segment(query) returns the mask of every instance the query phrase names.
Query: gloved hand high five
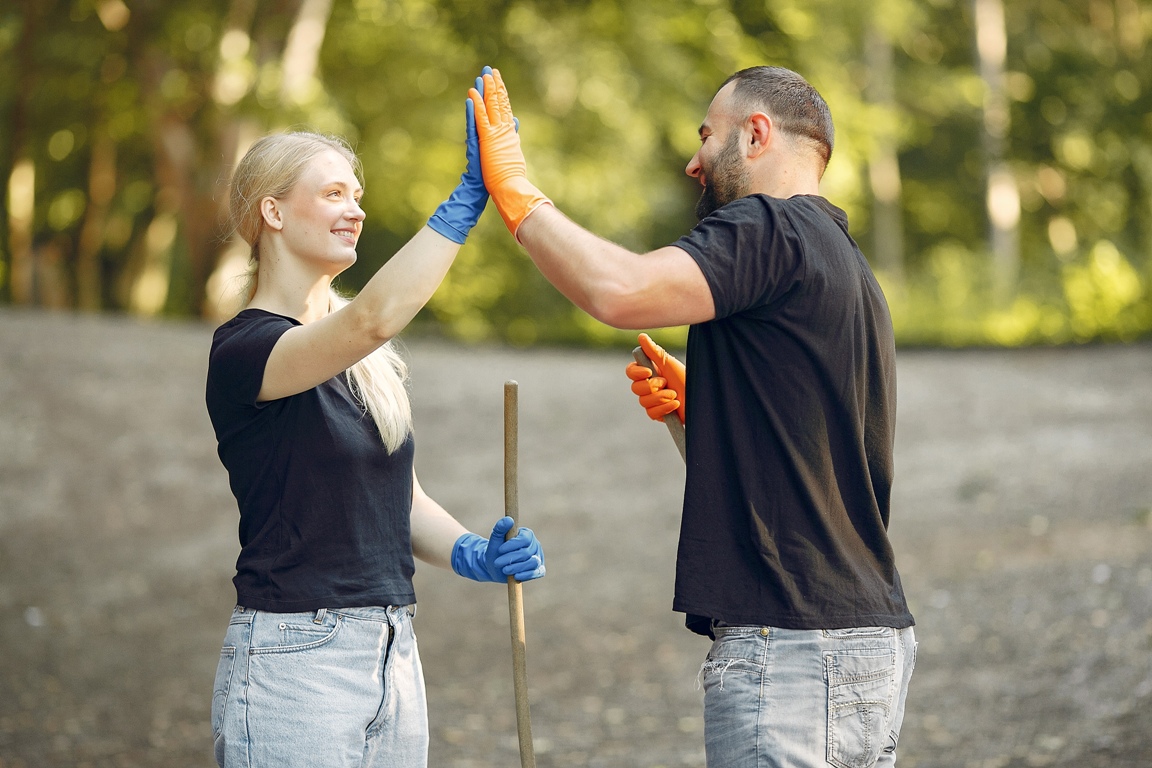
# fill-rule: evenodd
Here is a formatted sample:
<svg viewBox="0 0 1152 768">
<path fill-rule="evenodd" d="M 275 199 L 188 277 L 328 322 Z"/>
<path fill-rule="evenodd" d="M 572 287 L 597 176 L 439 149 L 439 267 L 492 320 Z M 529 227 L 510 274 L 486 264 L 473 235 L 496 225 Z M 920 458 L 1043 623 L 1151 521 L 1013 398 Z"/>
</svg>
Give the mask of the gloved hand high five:
<svg viewBox="0 0 1152 768">
<path fill-rule="evenodd" d="M 513 518 L 505 516 L 496 523 L 488 540 L 472 532 L 461 535 L 454 545 L 451 560 L 453 570 L 459 575 L 481 582 L 505 582 L 509 575 L 521 582 L 542 578 L 546 572 L 542 546 L 530 529 L 521 527 L 513 538 L 505 542 L 505 536 L 514 526 Z"/>
<path fill-rule="evenodd" d="M 476 225 L 487 203 L 489 196 L 482 177 L 480 150 L 475 117 L 475 104 L 469 99 L 465 101 L 466 131 L 466 168 L 457 187 L 446 201 L 441 204 L 427 223 L 430 228 L 456 243 L 463 244 L 471 228 Z M 476 77 L 476 87 L 481 93 L 485 92 L 483 77 Z M 484 67 L 483 74 L 491 74 L 491 67 Z"/>
<path fill-rule="evenodd" d="M 484 182 L 498 210 L 510 232 L 514 235 L 525 218 L 540 205 L 552 202 L 527 180 L 526 165 L 508 95 L 498 69 L 486 74 L 483 78 L 483 89 L 475 88 L 469 90 L 469 97 L 474 105 Z"/>
<path fill-rule="evenodd" d="M 675 412 L 683 424 L 685 415 L 686 369 L 682 362 L 670 355 L 646 334 L 639 334 L 639 344 L 657 370 L 653 371 L 635 362 L 629 363 L 625 372 L 633 382 L 631 386 L 632 392 L 639 396 L 639 400 L 651 419 L 661 421 L 667 414 Z"/>
</svg>

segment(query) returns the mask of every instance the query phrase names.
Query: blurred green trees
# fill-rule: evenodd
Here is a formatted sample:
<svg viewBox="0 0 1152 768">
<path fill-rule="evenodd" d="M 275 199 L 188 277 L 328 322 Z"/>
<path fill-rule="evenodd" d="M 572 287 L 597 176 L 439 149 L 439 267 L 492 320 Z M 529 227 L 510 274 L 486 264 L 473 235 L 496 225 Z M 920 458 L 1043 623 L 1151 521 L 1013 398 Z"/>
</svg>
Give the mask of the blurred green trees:
<svg viewBox="0 0 1152 768">
<path fill-rule="evenodd" d="M 884 284 L 902 343 L 1007 345 L 1138 338 L 1152 332 L 1152 9 L 1146 0 L 667 0 L 535 0 L 12 0 L 0 8 L 0 302 L 152 314 L 216 316 L 231 309 L 247 253 L 226 237 L 221 214 L 229 168 L 253 139 L 264 132 L 302 126 L 347 136 L 365 161 L 368 216 L 356 266 L 342 279 L 353 290 L 426 220 L 461 172 L 464 90 L 484 63 L 500 67 L 513 96 L 532 179 L 570 216 L 598 233 L 639 250 L 665 245 L 692 226 L 697 186 L 681 172 L 697 144 L 696 129 L 718 84 L 735 69 L 762 63 L 782 64 L 803 73 L 827 98 L 837 122 L 837 147 L 824 183 L 824 194 L 848 212 L 854 233 Z M 420 322 L 459 339 L 598 344 L 632 340 L 575 310 L 539 276 L 492 211 L 485 216 Z M 666 341 L 682 339 L 683 329 L 668 329 Z"/>
</svg>

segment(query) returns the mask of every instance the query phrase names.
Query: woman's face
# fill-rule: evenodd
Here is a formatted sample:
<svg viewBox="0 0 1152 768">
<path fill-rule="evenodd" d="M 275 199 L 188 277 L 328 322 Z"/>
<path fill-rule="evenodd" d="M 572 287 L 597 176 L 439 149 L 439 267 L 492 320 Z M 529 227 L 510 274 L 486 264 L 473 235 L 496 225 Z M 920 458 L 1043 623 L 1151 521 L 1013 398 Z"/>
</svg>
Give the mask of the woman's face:
<svg viewBox="0 0 1152 768">
<path fill-rule="evenodd" d="M 336 150 L 327 150 L 312 159 L 296 184 L 284 198 L 277 201 L 281 215 L 283 242 L 288 250 L 303 259 L 321 264 L 335 275 L 356 261 L 356 245 L 365 215 L 359 204 L 363 191 L 349 162 Z"/>
</svg>

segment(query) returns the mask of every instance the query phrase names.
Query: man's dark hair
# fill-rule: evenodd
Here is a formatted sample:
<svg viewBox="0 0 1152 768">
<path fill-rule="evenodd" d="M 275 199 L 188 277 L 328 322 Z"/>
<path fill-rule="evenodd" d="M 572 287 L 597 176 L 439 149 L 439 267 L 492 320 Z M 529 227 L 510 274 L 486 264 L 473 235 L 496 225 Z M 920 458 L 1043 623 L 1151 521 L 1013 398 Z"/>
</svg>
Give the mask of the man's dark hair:
<svg viewBox="0 0 1152 768">
<path fill-rule="evenodd" d="M 822 173 L 831 157 L 834 141 L 834 129 L 829 108 L 819 93 L 800 75 L 786 68 L 771 66 L 758 66 L 741 70 L 732 75 L 722 84 L 721 88 L 732 82 L 736 83 L 733 93 L 736 103 L 751 111 L 763 110 L 772 118 L 777 128 L 803 140 L 811 146 L 823 160 Z"/>
</svg>

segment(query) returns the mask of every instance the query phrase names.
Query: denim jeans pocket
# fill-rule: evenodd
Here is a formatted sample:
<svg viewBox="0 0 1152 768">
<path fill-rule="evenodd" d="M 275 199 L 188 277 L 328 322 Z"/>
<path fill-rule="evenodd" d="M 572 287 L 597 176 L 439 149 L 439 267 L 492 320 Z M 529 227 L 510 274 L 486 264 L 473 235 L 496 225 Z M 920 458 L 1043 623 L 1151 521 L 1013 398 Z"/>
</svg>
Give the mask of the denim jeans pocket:
<svg viewBox="0 0 1152 768">
<path fill-rule="evenodd" d="M 839 768 L 865 768 L 874 764 L 886 742 L 890 726 L 896 675 L 894 650 L 883 648 L 855 648 L 825 652 L 824 659 L 828 692 L 827 733 L 827 762 Z"/>
<path fill-rule="evenodd" d="M 698 674 L 697 685 L 702 686 L 707 694 L 712 691 L 725 691 L 725 681 L 738 683 L 742 690 L 746 689 L 753 692 L 759 688 L 764 668 L 763 662 L 766 639 L 757 628 L 741 627 L 724 628 L 713 643 Z"/>
<path fill-rule="evenodd" d="M 290 653 L 311 650 L 328 644 L 337 636 L 343 623 L 341 616 L 328 612 L 319 619 L 314 619 L 315 614 L 309 613 L 278 614 L 272 613 L 264 613 L 259 615 L 253 625 L 251 651 L 253 655 L 272 653 Z"/>
<path fill-rule="evenodd" d="M 211 724 L 213 736 L 217 737 L 222 729 L 232 675 L 235 667 L 236 648 L 232 646 L 224 646 L 221 651 L 214 682 L 211 709 Z"/>
</svg>

